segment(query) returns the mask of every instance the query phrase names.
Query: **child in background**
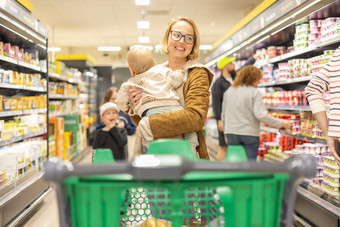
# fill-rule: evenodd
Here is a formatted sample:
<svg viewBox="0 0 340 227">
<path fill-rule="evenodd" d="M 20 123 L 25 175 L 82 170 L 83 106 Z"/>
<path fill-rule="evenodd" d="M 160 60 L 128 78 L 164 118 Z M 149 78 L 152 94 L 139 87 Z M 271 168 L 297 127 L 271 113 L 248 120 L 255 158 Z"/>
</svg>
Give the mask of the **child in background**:
<svg viewBox="0 0 340 227">
<path fill-rule="evenodd" d="M 184 83 L 184 74 L 183 70 L 179 70 L 173 71 L 166 67 L 161 67 L 157 66 L 150 50 L 142 46 L 134 46 L 128 53 L 127 57 L 130 73 L 133 76 L 127 82 L 123 83 L 118 93 L 117 100 L 117 104 L 120 109 L 125 112 L 130 111 L 130 114 L 137 114 L 142 118 L 146 116 L 152 116 L 163 113 L 173 111 L 181 110 L 184 108 L 180 104 L 178 95 L 173 91 Z M 131 86 L 142 90 L 142 96 L 139 103 L 135 106 L 129 103 L 129 98 L 128 91 Z M 189 133 L 175 138 L 183 139 L 183 137 L 189 141 L 192 147 L 194 153 L 196 156 L 196 148 L 198 145 L 197 133 Z M 137 127 L 136 133 L 139 138 L 135 139 L 137 144 L 137 140 L 144 139 L 144 145 L 147 147 L 150 141 L 145 141 L 143 134 L 143 130 L 139 127 Z M 140 154 L 141 146 L 137 145 L 136 144 L 135 155 Z"/>
<path fill-rule="evenodd" d="M 105 127 L 97 131 L 93 143 L 93 149 L 102 148 L 107 148 L 111 149 L 113 156 L 115 160 L 125 160 L 125 152 L 124 148 L 127 143 L 127 132 L 125 128 L 115 127 L 117 126 L 117 122 L 119 115 L 119 110 L 116 104 L 109 102 L 107 102 L 100 107 L 100 112 L 101 120 L 105 125 Z"/>
</svg>

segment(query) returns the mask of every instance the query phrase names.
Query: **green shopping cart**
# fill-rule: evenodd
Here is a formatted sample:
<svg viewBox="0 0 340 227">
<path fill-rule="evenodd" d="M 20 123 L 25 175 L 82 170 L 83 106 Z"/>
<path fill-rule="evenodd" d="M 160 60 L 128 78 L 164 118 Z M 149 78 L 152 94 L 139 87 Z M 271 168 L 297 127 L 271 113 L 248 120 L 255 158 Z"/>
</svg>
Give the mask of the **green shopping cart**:
<svg viewBox="0 0 340 227">
<path fill-rule="evenodd" d="M 68 162 L 53 158 L 46 163 L 45 178 L 49 181 L 56 183 L 56 188 L 61 226 L 169 226 L 173 227 L 190 226 L 269 226 L 292 226 L 293 211 L 296 194 L 296 188 L 301 178 L 306 177 L 313 177 L 316 173 L 316 163 L 313 157 L 305 155 L 295 156 L 282 163 L 234 162 L 216 162 L 197 160 L 188 156 L 184 158 L 179 155 L 170 155 L 163 151 L 171 146 L 158 146 L 156 142 L 148 148 L 155 149 L 151 154 L 138 156 L 130 163 L 117 162 L 83 166 L 74 166 Z M 181 153 L 179 148 L 186 149 L 185 146 L 176 146 L 177 153 Z M 155 154 L 158 147 L 162 147 L 161 154 Z M 166 143 L 176 143 L 173 141 L 162 141 Z M 105 151 L 99 155 L 105 157 Z"/>
</svg>

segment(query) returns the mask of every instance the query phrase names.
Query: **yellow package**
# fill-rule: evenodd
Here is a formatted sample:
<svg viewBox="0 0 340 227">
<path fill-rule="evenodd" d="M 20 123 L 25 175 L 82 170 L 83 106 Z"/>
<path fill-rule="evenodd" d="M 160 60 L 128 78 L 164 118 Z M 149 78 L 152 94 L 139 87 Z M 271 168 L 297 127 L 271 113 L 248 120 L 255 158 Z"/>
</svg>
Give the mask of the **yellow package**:
<svg viewBox="0 0 340 227">
<path fill-rule="evenodd" d="M 22 110 L 23 109 L 22 104 L 22 98 L 17 98 L 17 110 Z"/>
<path fill-rule="evenodd" d="M 17 100 L 15 99 L 11 99 L 10 103 L 10 107 L 11 111 L 16 111 L 17 109 Z"/>
<path fill-rule="evenodd" d="M 15 128 L 17 124 L 13 122 L 6 122 L 5 121 L 4 126 L 5 131 L 7 131 L 15 129 Z"/>
<path fill-rule="evenodd" d="M 21 98 L 22 102 L 22 110 L 26 110 L 28 108 L 27 104 L 28 105 L 27 97 L 23 97 Z"/>
<path fill-rule="evenodd" d="M 4 111 L 10 111 L 11 109 L 11 100 L 9 99 L 4 99 L 3 104 L 4 102 L 3 109 L 4 107 Z"/>
<path fill-rule="evenodd" d="M 32 109 L 32 98 L 30 97 L 26 97 L 27 103 L 27 109 Z"/>
<path fill-rule="evenodd" d="M 37 97 L 33 97 L 32 100 L 32 109 L 36 109 L 39 108 L 39 104 L 38 99 Z"/>
<path fill-rule="evenodd" d="M 21 79 L 22 85 L 27 85 L 27 78 L 25 73 L 21 73 Z"/>
</svg>

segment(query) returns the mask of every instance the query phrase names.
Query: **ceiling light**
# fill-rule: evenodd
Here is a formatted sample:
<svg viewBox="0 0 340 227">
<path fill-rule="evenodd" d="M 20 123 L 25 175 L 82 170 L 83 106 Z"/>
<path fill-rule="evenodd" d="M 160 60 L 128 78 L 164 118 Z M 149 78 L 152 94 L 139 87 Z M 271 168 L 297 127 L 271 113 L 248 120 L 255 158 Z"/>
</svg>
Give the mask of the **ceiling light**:
<svg viewBox="0 0 340 227">
<path fill-rule="evenodd" d="M 135 4 L 138 5 L 150 5 L 150 0 L 135 0 Z"/>
<path fill-rule="evenodd" d="M 150 22 L 148 21 L 137 21 L 137 25 L 138 29 L 149 29 L 150 25 Z"/>
<path fill-rule="evenodd" d="M 59 47 L 49 47 L 48 50 L 48 52 L 57 52 L 61 51 L 61 48 Z"/>
<path fill-rule="evenodd" d="M 121 47 L 117 46 L 99 46 L 98 49 L 98 51 L 120 51 L 121 49 Z"/>
<path fill-rule="evenodd" d="M 140 44 L 141 43 L 149 43 L 150 42 L 150 38 L 147 36 L 141 36 L 138 38 Z"/>
<path fill-rule="evenodd" d="M 202 50 L 211 50 L 212 49 L 212 45 L 200 45 L 199 49 Z"/>
</svg>

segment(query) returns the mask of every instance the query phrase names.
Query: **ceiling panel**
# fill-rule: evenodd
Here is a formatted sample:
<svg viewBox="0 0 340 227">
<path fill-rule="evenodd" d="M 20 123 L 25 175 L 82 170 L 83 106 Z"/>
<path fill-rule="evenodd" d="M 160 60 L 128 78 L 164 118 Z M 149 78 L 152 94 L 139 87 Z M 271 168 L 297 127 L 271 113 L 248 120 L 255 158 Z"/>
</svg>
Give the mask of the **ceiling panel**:
<svg viewBox="0 0 340 227">
<path fill-rule="evenodd" d="M 102 45 L 118 45 L 127 47 L 138 43 L 138 36 L 144 34 L 150 36 L 150 45 L 159 44 L 167 25 L 169 19 L 176 16 L 185 15 L 194 19 L 200 31 L 202 44 L 212 44 L 220 38 L 252 9 L 262 1 L 260 0 L 180 0 L 150 0 L 151 6 L 136 6 L 132 0 L 29 0 L 34 4 L 33 16 L 39 20 L 50 28 L 49 38 L 55 46 L 70 47 L 90 47 L 95 48 Z M 150 28 L 144 31 L 137 29 L 136 21 L 143 18 L 150 21 Z"/>
</svg>

